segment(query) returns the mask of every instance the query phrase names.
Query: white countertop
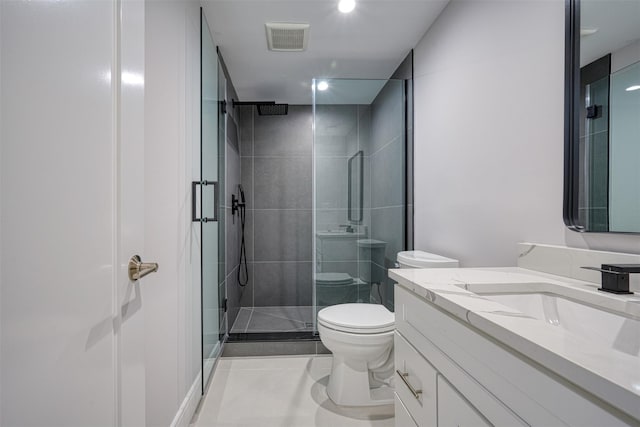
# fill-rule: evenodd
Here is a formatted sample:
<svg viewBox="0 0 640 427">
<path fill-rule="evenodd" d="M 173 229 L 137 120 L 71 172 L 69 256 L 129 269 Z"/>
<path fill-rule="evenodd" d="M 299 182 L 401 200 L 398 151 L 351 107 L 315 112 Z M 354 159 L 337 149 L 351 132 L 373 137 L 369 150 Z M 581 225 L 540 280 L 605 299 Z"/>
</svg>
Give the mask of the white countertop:
<svg viewBox="0 0 640 427">
<path fill-rule="evenodd" d="M 515 292 L 539 291 L 548 292 L 552 288 L 554 293 L 613 311 L 622 312 L 633 318 L 640 318 L 640 294 L 621 296 L 599 292 L 596 284 L 562 277 L 516 267 L 502 268 L 390 269 L 388 275 L 400 285 L 527 357 L 640 421 L 640 357 L 595 344 L 585 338 L 526 315 L 516 310 L 471 292 L 475 289 L 485 292 L 505 292 L 506 287 Z"/>
</svg>

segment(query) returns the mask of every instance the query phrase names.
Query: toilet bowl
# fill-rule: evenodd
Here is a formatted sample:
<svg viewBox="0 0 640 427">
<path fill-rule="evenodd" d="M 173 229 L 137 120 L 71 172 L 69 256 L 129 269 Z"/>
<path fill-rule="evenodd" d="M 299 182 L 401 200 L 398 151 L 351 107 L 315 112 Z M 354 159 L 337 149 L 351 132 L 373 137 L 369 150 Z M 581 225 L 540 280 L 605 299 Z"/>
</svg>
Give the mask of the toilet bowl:
<svg viewBox="0 0 640 427">
<path fill-rule="evenodd" d="M 324 308 L 318 312 L 317 323 L 321 341 L 333 354 L 333 365 L 326 392 L 334 403 L 345 406 L 369 406 L 389 404 L 393 403 L 394 362 L 393 353 L 394 314 L 381 305 L 375 304 L 352 303 L 334 305 Z M 402 268 L 433 268 L 458 267 L 458 260 L 420 251 L 405 251 L 397 254 L 398 265 Z M 385 242 L 370 240 L 362 240 L 358 247 L 371 251 L 371 260 L 379 251 L 384 250 Z M 327 286 L 330 278 L 336 282 L 344 276 L 321 276 Z M 379 276 L 366 276 L 361 273 L 363 283 L 372 282 Z"/>
<path fill-rule="evenodd" d="M 324 308 L 318 314 L 318 330 L 322 342 L 333 354 L 332 368 L 327 389 L 328 396 L 336 405 L 351 406 L 373 406 L 393 403 L 393 391 L 394 367 L 393 354 L 394 314 L 381 305 L 375 304 L 352 303 L 336 305 Z"/>
<path fill-rule="evenodd" d="M 372 297 L 372 283 L 379 284 L 386 279 L 386 270 L 380 266 L 384 265 L 384 257 L 386 242 L 372 239 L 357 239 L 358 254 L 357 277 L 352 277 L 349 273 L 339 272 L 329 272 L 317 271 L 314 278 L 315 283 L 316 305 L 322 307 L 339 304 L 358 302 L 368 303 L 373 302 L 381 302 Z"/>
</svg>

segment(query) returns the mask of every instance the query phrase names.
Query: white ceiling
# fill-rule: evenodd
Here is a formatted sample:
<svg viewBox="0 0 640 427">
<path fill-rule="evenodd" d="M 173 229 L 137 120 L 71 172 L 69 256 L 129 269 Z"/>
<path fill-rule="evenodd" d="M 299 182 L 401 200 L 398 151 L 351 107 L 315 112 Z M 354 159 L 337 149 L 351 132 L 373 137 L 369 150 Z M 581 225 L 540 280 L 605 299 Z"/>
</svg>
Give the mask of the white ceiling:
<svg viewBox="0 0 640 427">
<path fill-rule="evenodd" d="M 356 104 L 363 105 L 368 105 L 372 103 L 382 88 L 386 85 L 387 80 L 347 79 L 327 79 L 328 87 L 325 91 L 316 90 L 315 101 L 316 104 L 325 104 L 334 105 L 343 104 L 352 105 Z"/>
<path fill-rule="evenodd" d="M 636 0 L 589 0 L 581 2 L 581 29 L 597 29 L 597 32 L 591 35 L 581 37 L 581 52 L 580 65 L 583 66 L 605 55 L 616 51 L 640 39 L 640 1 Z"/>
<path fill-rule="evenodd" d="M 338 0 L 201 0 L 215 43 L 219 46 L 240 100 L 245 101 L 265 100 L 294 104 L 312 104 L 311 79 L 316 78 L 345 78 L 384 79 L 389 77 L 409 52 L 414 47 L 447 4 L 449 0 L 357 0 L 356 10 L 349 14 L 341 14 L 337 8 Z M 265 22 L 295 22 L 311 24 L 307 50 L 303 52 L 273 52 L 268 50 L 264 26 Z"/>
</svg>

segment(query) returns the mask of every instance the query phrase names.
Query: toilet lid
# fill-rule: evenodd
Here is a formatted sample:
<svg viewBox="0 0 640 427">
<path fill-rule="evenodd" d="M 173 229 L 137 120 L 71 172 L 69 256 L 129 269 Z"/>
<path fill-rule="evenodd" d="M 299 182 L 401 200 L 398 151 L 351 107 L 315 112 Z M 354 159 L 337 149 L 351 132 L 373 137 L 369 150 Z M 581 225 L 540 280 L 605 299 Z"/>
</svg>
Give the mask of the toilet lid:
<svg viewBox="0 0 640 427">
<path fill-rule="evenodd" d="M 388 332 L 394 329 L 395 315 L 380 304 L 351 303 L 349 304 L 341 304 L 323 308 L 318 314 L 318 322 L 329 328 L 341 331 L 356 333 L 373 333 Z"/>
<path fill-rule="evenodd" d="M 316 273 L 316 283 L 323 285 L 345 285 L 353 283 L 353 279 L 350 275 L 345 273 L 327 272 L 321 273 Z"/>
<path fill-rule="evenodd" d="M 411 267 L 418 268 L 458 268 L 458 260 L 453 259 L 430 253 L 418 250 L 414 250 L 412 251 L 402 251 L 397 254 L 397 261 Z"/>
</svg>

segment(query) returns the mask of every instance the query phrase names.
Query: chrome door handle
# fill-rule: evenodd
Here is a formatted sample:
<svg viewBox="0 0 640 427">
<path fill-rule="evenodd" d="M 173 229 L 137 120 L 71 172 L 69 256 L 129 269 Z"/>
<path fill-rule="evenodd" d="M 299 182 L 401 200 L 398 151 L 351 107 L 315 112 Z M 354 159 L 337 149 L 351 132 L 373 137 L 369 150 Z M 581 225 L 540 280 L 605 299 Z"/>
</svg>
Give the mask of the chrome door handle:
<svg viewBox="0 0 640 427">
<path fill-rule="evenodd" d="M 413 386 L 409 383 L 408 379 L 409 373 L 403 373 L 399 370 L 396 370 L 396 372 L 400 377 L 404 383 L 416 399 L 419 400 L 422 393 L 422 390 L 415 390 Z"/>
<path fill-rule="evenodd" d="M 129 261 L 128 266 L 128 276 L 131 281 L 136 281 L 145 276 L 153 272 L 157 272 L 160 266 L 156 263 L 142 263 L 140 255 L 133 255 Z"/>
</svg>

